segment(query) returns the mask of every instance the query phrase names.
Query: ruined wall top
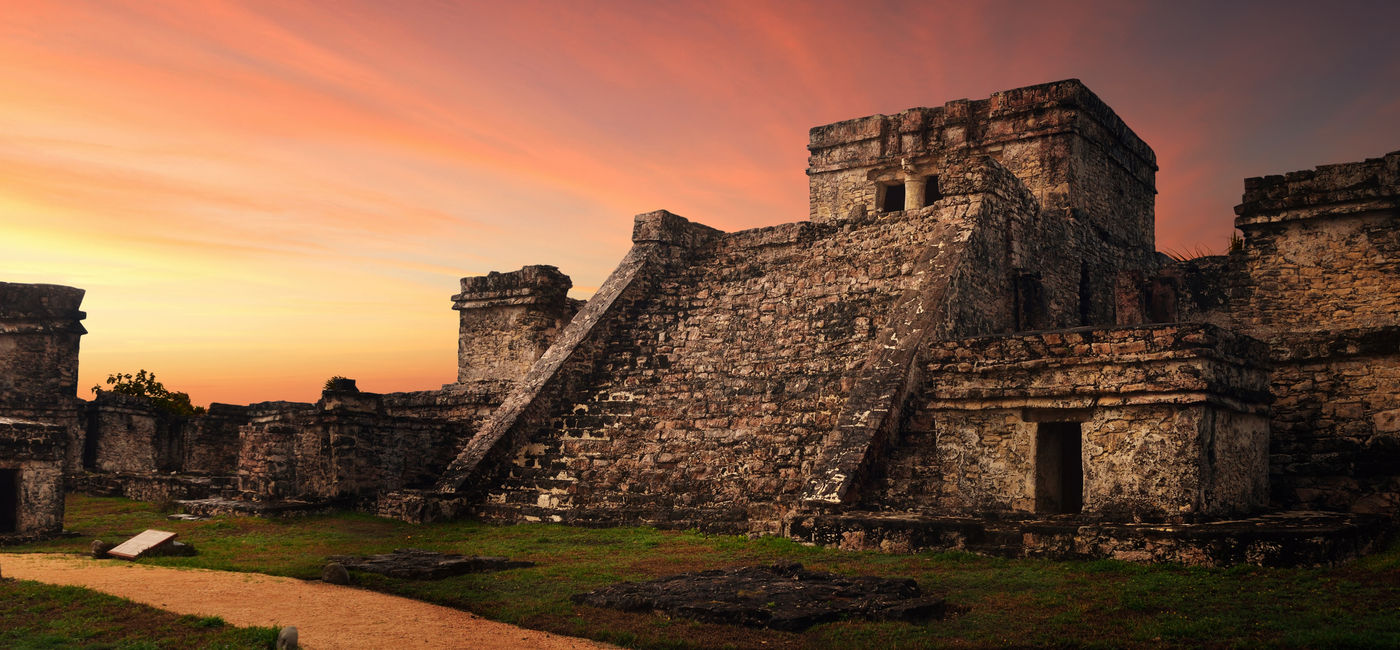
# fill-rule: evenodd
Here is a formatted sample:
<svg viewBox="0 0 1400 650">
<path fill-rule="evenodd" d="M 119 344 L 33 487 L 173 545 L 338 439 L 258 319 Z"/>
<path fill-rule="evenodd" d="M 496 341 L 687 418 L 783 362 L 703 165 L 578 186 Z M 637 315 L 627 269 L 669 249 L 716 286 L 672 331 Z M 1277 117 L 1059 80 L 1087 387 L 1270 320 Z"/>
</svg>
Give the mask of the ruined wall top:
<svg viewBox="0 0 1400 650">
<path fill-rule="evenodd" d="M 1121 164 L 1156 169 L 1155 154 L 1107 105 L 1076 78 L 994 93 L 986 100 L 962 99 L 948 102 L 941 107 L 917 107 L 892 115 L 879 114 L 811 128 L 809 143 L 809 174 L 871 164 L 881 160 L 952 149 L 987 147 L 1021 139 L 1072 132 L 1104 144 L 1114 144 L 1136 160 L 1120 159 Z"/>
<path fill-rule="evenodd" d="M 531 265 L 512 272 L 492 272 L 484 276 L 469 276 L 461 279 L 461 292 L 451 298 L 454 302 L 453 309 L 460 310 L 497 306 L 539 304 L 565 301 L 567 293 L 572 286 L 571 279 L 552 265 Z"/>
<path fill-rule="evenodd" d="M 1400 208 L 1400 150 L 1381 157 L 1357 162 L 1320 166 L 1313 169 L 1246 179 L 1242 203 L 1235 207 L 1237 227 L 1247 227 L 1259 224 L 1304 219 L 1326 215 L 1337 215 Z"/>
<path fill-rule="evenodd" d="M 81 289 L 59 285 L 41 284 L 29 284 L 0 282 L 0 331 L 8 332 L 31 331 L 67 331 L 81 334 L 86 332 L 79 322 L 87 315 L 78 309 L 86 292 Z"/>
</svg>

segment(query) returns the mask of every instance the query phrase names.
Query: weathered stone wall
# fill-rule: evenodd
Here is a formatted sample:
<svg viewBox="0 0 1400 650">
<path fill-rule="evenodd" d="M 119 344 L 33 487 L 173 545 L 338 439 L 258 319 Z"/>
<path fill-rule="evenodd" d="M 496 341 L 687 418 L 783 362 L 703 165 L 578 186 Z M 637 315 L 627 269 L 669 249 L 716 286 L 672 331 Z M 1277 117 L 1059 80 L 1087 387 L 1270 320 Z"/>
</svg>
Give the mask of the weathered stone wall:
<svg viewBox="0 0 1400 650">
<path fill-rule="evenodd" d="M 901 187 L 912 208 L 917 194 L 934 198 L 932 176 L 941 186 L 948 158 L 990 155 L 1022 181 L 1042 207 L 1042 220 L 1061 222 L 1067 240 L 1045 243 L 1056 246 L 1058 254 L 1044 259 L 1038 280 L 1045 288 L 1048 322 L 1038 328 L 1114 323 L 1112 278 L 1122 269 L 1149 268 L 1155 255 L 1153 217 L 1155 155 L 1101 100 L 1075 79 L 996 93 L 984 101 L 957 100 L 938 108 L 915 108 L 896 115 L 877 115 L 813 128 L 809 146 L 810 216 L 815 222 L 898 206 L 883 204 L 889 187 Z"/>
<path fill-rule="evenodd" d="M 100 391 L 94 400 L 84 405 L 84 413 L 86 434 L 83 463 L 84 467 L 106 472 L 139 473 L 180 471 L 184 457 L 184 431 L 188 419 L 160 411 L 144 398 L 107 391 Z"/>
<path fill-rule="evenodd" d="M 63 427 L 68 441 L 64 462 L 66 470 L 76 470 L 80 464 L 83 430 L 79 422 L 77 392 L 79 338 L 86 332 L 80 322 L 86 316 L 79 308 L 85 292 L 81 289 L 55 285 L 10 283 L 0 282 L 0 415 L 35 421 L 54 423 Z"/>
<path fill-rule="evenodd" d="M 365 499 L 387 491 L 430 486 L 439 478 L 456 449 L 466 438 L 463 424 L 430 419 L 397 417 L 384 414 L 380 395 L 367 393 L 339 394 L 327 391 L 318 405 L 320 409 L 302 425 L 295 442 L 297 495 L 302 497 L 321 499 Z"/>
<path fill-rule="evenodd" d="M 382 395 L 382 404 L 385 414 L 392 416 L 449 420 L 461 423 L 469 429 L 474 429 L 499 406 L 515 385 L 514 380 L 480 380 L 470 382 L 450 384 L 439 390 L 387 393 Z"/>
<path fill-rule="evenodd" d="M 1156 278 L 1181 319 L 1218 323 L 1269 342 L 1274 363 L 1271 467 L 1274 503 L 1281 507 L 1304 507 L 1394 514 L 1400 511 L 1400 438 L 1395 415 L 1400 408 L 1400 234 L 1400 155 L 1397 151 L 1382 158 L 1248 180 L 1236 224 L 1243 234 L 1243 248 L 1228 255 L 1167 264 Z"/>
<path fill-rule="evenodd" d="M 375 497 L 378 493 L 412 487 L 429 486 L 439 478 L 459 445 L 465 441 L 467 431 L 460 422 L 386 415 L 381 395 L 356 391 L 352 387 L 348 390 L 327 390 L 316 406 L 300 405 L 253 417 L 240 431 L 242 445 L 239 461 L 240 488 L 246 495 L 259 500 L 291 499 L 358 503 Z"/>
<path fill-rule="evenodd" d="M 238 429 L 240 445 L 237 468 L 240 492 L 246 497 L 256 500 L 275 500 L 293 497 L 297 492 L 295 452 L 295 438 L 304 423 L 314 412 L 314 406 L 309 404 L 281 403 L 274 408 L 260 409 L 249 413 L 249 422 Z"/>
<path fill-rule="evenodd" d="M 1081 438 L 1082 513 L 1120 520 L 1160 519 L 1187 520 L 1255 511 L 1267 504 L 1267 372 L 1264 346 L 1208 325 L 1169 325 L 1143 328 L 1069 331 L 931 343 L 924 371 L 927 385 L 863 506 L 935 514 L 1046 513 L 1037 496 L 1038 448 L 1045 423 L 1070 423 Z"/>
<path fill-rule="evenodd" d="M 8 474 L 5 487 L 15 489 L 14 494 L 0 494 L 0 507 L 5 509 L 0 515 L 0 541 L 18 540 L 56 535 L 61 532 L 64 512 L 63 466 L 68 433 L 67 427 L 58 424 L 35 422 L 0 415 L 0 470 Z"/>
<path fill-rule="evenodd" d="M 191 474 L 230 475 L 236 471 L 239 451 L 239 428 L 249 421 L 249 410 L 255 407 L 216 403 L 212 403 L 203 415 L 192 418 L 184 427 L 182 472 Z"/>
<path fill-rule="evenodd" d="M 1393 516 L 1400 512 L 1400 326 L 1344 331 L 1274 343 L 1277 365 L 1272 379 L 1276 398 L 1273 411 L 1272 479 L 1275 499 L 1282 506 L 1375 513 Z"/>
<path fill-rule="evenodd" d="M 1010 330 L 1010 297 L 996 290 L 1007 285 L 1009 252 L 1004 227 L 1020 205 L 1022 219 L 1034 214 L 1029 195 L 1017 195 L 1015 179 L 989 161 L 959 168 L 967 173 L 967 193 L 952 194 L 934 207 L 841 220 L 796 223 L 729 234 L 701 242 L 651 268 L 649 290 L 612 309 L 613 330 L 596 356 L 600 361 L 573 394 L 526 436 L 504 474 L 492 479 L 487 514 L 593 523 L 644 522 L 720 529 L 778 531 L 783 515 L 796 507 L 828 433 L 834 429 L 860 369 L 872 355 L 901 298 L 924 283 L 935 283 L 937 299 L 926 304 L 940 331 Z M 961 296 L 956 304 L 944 302 L 949 293 Z"/>
<path fill-rule="evenodd" d="M 461 278 L 461 293 L 453 296 L 453 309 L 460 311 L 459 365 L 458 382 L 493 381 L 514 381 L 524 375 L 578 310 L 582 303 L 568 298 L 567 293 L 572 285 L 570 278 L 553 266 L 535 265 L 507 273 L 493 272 L 486 276 Z"/>
</svg>

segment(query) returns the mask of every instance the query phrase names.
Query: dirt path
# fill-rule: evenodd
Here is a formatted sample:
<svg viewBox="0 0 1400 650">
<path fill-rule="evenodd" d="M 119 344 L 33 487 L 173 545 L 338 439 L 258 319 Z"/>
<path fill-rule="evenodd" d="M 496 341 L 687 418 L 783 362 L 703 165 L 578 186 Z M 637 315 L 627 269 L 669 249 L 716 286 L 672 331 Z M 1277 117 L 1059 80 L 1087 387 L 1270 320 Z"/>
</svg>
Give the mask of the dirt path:
<svg viewBox="0 0 1400 650">
<path fill-rule="evenodd" d="M 0 554 L 0 575 L 54 584 L 82 586 L 181 614 L 217 616 L 236 626 L 297 626 L 302 646 L 315 649 L 342 648 L 523 648 L 586 649 L 613 647 L 591 641 L 520 628 L 481 618 L 470 613 L 400 597 L 360 589 L 258 574 L 148 566 L 116 560 L 95 560 L 56 554 Z"/>
</svg>

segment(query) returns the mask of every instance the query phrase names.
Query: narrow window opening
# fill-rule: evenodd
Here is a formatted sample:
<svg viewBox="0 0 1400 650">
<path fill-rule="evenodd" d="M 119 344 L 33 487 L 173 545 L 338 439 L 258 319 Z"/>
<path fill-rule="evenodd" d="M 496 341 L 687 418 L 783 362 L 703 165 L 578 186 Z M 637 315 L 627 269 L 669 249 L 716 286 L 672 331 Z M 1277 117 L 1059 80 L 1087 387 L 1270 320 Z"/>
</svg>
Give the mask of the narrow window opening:
<svg viewBox="0 0 1400 650">
<path fill-rule="evenodd" d="M 1036 512 L 1048 514 L 1079 513 L 1083 507 L 1082 433 L 1080 422 L 1048 422 L 1039 424 L 1037 435 L 1036 460 Z"/>
<path fill-rule="evenodd" d="M 1041 275 L 1039 272 L 1018 271 L 1014 277 L 1014 302 L 1016 326 L 1017 331 L 1027 331 L 1043 329 L 1047 327 L 1048 316 Z"/>
<path fill-rule="evenodd" d="M 17 531 L 18 523 L 19 491 L 18 470 L 12 469 L 0 469 L 0 533 L 12 533 Z"/>
<path fill-rule="evenodd" d="M 95 412 L 90 412 L 87 423 L 83 449 L 82 462 L 84 469 L 93 470 L 97 468 L 97 461 L 100 431 L 99 415 Z"/>
<path fill-rule="evenodd" d="M 1080 268 L 1079 297 L 1079 314 L 1081 326 L 1087 326 L 1091 324 L 1093 310 L 1092 291 L 1092 281 L 1090 275 L 1090 270 L 1088 262 L 1081 262 Z"/>
<path fill-rule="evenodd" d="M 881 204 L 881 210 L 886 212 L 899 211 L 904 210 L 905 204 L 905 188 L 903 184 L 883 185 L 883 194 Z"/>
<path fill-rule="evenodd" d="M 925 185 L 923 205 L 925 207 L 932 205 L 943 197 L 939 187 L 938 179 L 938 175 L 930 175 L 925 178 Z"/>
</svg>

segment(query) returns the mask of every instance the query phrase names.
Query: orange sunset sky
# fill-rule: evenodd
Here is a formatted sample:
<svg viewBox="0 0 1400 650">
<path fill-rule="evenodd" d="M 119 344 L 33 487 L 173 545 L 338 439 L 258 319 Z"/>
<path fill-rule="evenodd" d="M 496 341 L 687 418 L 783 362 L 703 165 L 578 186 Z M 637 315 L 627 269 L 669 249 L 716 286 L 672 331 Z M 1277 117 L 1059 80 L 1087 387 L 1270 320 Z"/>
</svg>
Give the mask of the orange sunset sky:
<svg viewBox="0 0 1400 650">
<path fill-rule="evenodd" d="M 815 125 L 1077 76 L 1098 94 L 1158 153 L 1158 248 L 1224 250 L 1243 178 L 1377 156 L 1400 148 L 1400 3 L 1394 2 L 849 2 L 295 2 L 0 0 L 0 281 L 67 284 L 87 289 L 79 396 L 112 372 L 146 368 L 199 404 L 286 399 L 313 401 L 330 375 L 356 377 L 362 389 L 381 392 L 434 388 L 455 378 L 456 318 L 448 300 L 461 276 L 552 263 L 574 278 L 576 298 L 589 296 L 628 249 L 632 214 L 662 208 L 728 231 L 806 218 L 806 130 Z"/>
</svg>

